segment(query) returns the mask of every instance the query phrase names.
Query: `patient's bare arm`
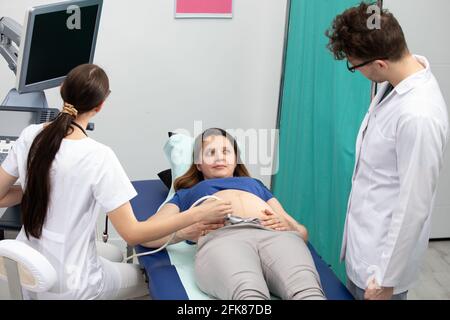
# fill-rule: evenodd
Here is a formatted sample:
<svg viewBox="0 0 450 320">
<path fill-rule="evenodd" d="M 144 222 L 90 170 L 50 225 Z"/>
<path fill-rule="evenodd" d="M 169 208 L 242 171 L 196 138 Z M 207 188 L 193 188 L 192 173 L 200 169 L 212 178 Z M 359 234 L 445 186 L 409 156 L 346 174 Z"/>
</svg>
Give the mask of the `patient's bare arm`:
<svg viewBox="0 0 450 320">
<path fill-rule="evenodd" d="M 300 224 L 286 212 L 280 203 L 276 198 L 273 198 L 266 202 L 269 204 L 269 205 L 278 216 L 284 219 L 289 226 L 291 231 L 297 231 L 305 241 L 308 241 L 308 232 L 305 226 L 304 226 Z"/>
</svg>

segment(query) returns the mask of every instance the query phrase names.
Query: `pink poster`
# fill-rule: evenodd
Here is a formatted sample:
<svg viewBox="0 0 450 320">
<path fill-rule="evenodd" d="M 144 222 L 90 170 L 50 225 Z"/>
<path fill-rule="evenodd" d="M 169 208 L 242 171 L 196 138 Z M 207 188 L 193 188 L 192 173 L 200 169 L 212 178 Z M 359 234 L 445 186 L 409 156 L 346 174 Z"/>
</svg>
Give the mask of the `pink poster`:
<svg viewBox="0 0 450 320">
<path fill-rule="evenodd" d="M 228 18 L 232 18 L 232 0 L 176 0 L 176 17 L 181 18 L 205 17 L 209 17 L 213 18 L 215 17 Z"/>
</svg>

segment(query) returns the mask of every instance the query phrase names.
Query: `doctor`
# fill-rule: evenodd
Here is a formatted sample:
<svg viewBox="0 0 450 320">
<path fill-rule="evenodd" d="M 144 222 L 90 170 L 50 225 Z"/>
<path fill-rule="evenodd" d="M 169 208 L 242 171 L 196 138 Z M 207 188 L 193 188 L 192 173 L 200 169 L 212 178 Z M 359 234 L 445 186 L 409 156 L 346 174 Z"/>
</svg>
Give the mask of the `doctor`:
<svg viewBox="0 0 450 320">
<path fill-rule="evenodd" d="M 368 4 L 362 3 L 357 7 L 349 9 L 336 17 L 330 30 L 326 33 L 330 40 L 328 47 L 338 60 L 347 59 L 350 72 L 360 71 L 367 78 L 380 84 L 379 89 L 362 124 L 357 140 L 355 165 L 343 239 L 341 259 L 345 260 L 348 279 L 348 287 L 356 299 L 406 299 L 408 291 L 418 277 L 419 265 L 428 245 L 432 208 L 439 175 L 443 162 L 443 155 L 448 135 L 448 119 L 447 108 L 437 82 L 430 69 L 430 65 L 425 57 L 413 55 L 409 52 L 401 26 L 390 12 L 383 10 L 380 17 L 380 29 L 369 30 L 368 25 Z"/>
</svg>

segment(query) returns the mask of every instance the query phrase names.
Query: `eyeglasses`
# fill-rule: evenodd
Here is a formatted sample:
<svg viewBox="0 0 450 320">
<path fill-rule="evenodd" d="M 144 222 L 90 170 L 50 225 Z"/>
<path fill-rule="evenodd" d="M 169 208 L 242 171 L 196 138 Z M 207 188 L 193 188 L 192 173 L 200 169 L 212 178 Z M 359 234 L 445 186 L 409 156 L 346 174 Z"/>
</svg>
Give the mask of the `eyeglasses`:
<svg viewBox="0 0 450 320">
<path fill-rule="evenodd" d="M 347 67 L 350 72 L 355 73 L 356 69 L 360 68 L 369 64 L 377 60 L 387 60 L 390 58 L 385 57 L 383 58 L 376 58 L 362 63 L 354 66 L 351 66 L 348 60 L 347 61 Z"/>
</svg>

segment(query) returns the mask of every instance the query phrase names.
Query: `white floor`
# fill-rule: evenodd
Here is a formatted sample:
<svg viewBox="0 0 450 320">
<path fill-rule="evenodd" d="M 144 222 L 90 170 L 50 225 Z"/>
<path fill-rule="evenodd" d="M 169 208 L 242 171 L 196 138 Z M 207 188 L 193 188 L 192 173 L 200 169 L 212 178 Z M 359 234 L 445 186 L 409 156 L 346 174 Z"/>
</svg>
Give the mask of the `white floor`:
<svg viewBox="0 0 450 320">
<path fill-rule="evenodd" d="M 411 290 L 408 296 L 408 300 L 450 300 L 450 241 L 443 241 L 441 242 L 431 242 L 429 246 L 423 266 L 419 281 L 415 289 Z M 8 299 L 9 297 L 8 291 L 5 283 L 0 282 L 0 300 Z M 147 296 L 137 300 L 146 299 L 151 299 Z"/>
<path fill-rule="evenodd" d="M 418 284 L 415 289 L 411 290 L 408 296 L 408 300 L 450 300 L 450 241 L 444 241 L 440 242 L 430 242 L 429 248 L 427 252 L 425 260 L 422 266 L 422 269 Z"/>
</svg>

